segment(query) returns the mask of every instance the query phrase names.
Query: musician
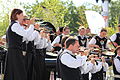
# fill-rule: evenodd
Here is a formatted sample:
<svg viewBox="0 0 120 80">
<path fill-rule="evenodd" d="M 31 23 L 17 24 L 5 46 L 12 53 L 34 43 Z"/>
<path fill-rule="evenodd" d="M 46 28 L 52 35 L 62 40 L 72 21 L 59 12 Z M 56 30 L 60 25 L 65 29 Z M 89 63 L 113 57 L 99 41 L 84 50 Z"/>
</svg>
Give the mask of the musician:
<svg viewBox="0 0 120 80">
<path fill-rule="evenodd" d="M 120 80 L 120 46 L 118 46 L 115 51 L 116 54 L 117 52 L 117 54 L 114 59 L 113 66 L 114 78 L 114 80 Z"/>
<path fill-rule="evenodd" d="M 62 54 L 65 49 L 65 42 L 70 36 L 67 35 L 63 37 L 61 42 L 62 46 L 61 50 L 58 52 L 58 56 Z M 59 63 L 59 62 L 57 58 L 57 63 L 56 67 L 58 74 L 58 76 L 56 77 L 61 78 L 60 74 Z"/>
<path fill-rule="evenodd" d="M 86 29 L 86 34 L 88 41 L 89 42 L 92 38 L 91 30 L 88 26 Z"/>
<path fill-rule="evenodd" d="M 60 51 L 61 47 L 62 47 L 61 44 L 62 37 L 65 35 L 69 35 L 70 34 L 70 30 L 69 27 L 64 27 L 63 29 L 63 33 L 62 34 L 57 36 L 52 43 L 53 48 L 54 46 L 54 51 Z"/>
<path fill-rule="evenodd" d="M 90 79 L 90 75 L 89 77 L 90 72 L 92 72 L 96 70 L 95 61 L 96 60 L 92 57 L 89 57 L 93 55 L 89 55 L 88 61 L 82 66 L 80 68 L 82 76 L 82 80 L 89 80 Z M 83 52 L 81 56 L 83 56 L 85 52 Z"/>
<path fill-rule="evenodd" d="M 63 32 L 63 28 L 65 27 L 58 27 L 56 32 L 57 36 L 62 34 Z"/>
<path fill-rule="evenodd" d="M 105 80 L 106 78 L 106 72 L 108 68 L 108 64 L 106 62 L 104 57 L 102 55 L 101 60 L 102 61 L 99 60 L 100 58 L 96 56 L 96 62 L 95 67 L 96 67 L 94 71 L 91 72 L 92 75 L 91 80 Z"/>
<path fill-rule="evenodd" d="M 68 38 L 65 43 L 66 47 L 66 48 L 61 55 L 59 55 L 57 59 L 58 59 L 59 63 L 59 67 L 60 71 L 61 75 L 60 73 L 62 80 L 81 80 L 81 75 L 79 67 L 84 65 L 86 63 L 87 57 L 85 56 L 75 55 L 75 53 L 78 53 L 79 49 L 79 43 L 76 39 L 72 38 Z"/>
<path fill-rule="evenodd" d="M 119 32 L 114 34 L 110 37 L 110 40 L 113 42 L 109 42 L 112 44 L 116 47 L 120 45 L 120 29 L 120 25 L 118 25 L 118 30 Z"/>
<path fill-rule="evenodd" d="M 62 47 L 60 51 L 59 50 L 58 55 L 62 53 L 64 51 L 65 47 L 65 41 L 71 36 L 68 35 L 66 35 L 62 37 L 61 45 Z"/>
<path fill-rule="evenodd" d="M 86 29 L 86 35 L 87 35 L 91 34 L 91 30 L 88 26 Z"/>
<path fill-rule="evenodd" d="M 90 47 L 101 49 L 99 48 L 103 49 L 101 50 L 108 49 L 107 44 L 107 37 L 106 39 L 107 34 L 107 30 L 105 29 L 101 29 L 100 34 L 99 35 L 92 38 L 89 43 L 89 47 Z"/>
<path fill-rule="evenodd" d="M 88 40 L 87 42 L 87 36 L 84 34 L 86 34 L 86 30 L 85 27 L 81 26 L 80 26 L 78 30 L 79 34 L 77 37 L 80 45 L 84 47 L 87 47 Z"/>
<path fill-rule="evenodd" d="M 50 78 L 50 72 L 51 72 L 48 68 L 47 70 L 47 66 L 45 64 L 45 59 L 47 50 L 48 51 L 52 51 L 53 48 L 51 44 L 50 35 L 47 31 L 47 34 L 45 31 L 47 30 L 41 30 L 40 34 L 41 34 L 42 39 L 43 43 L 42 41 L 43 45 L 42 48 L 44 56 L 43 59 L 44 57 L 44 62 L 43 60 L 44 64 L 44 71 L 42 73 L 44 77 L 44 79 L 42 80 L 49 80 Z M 54 74 L 54 78 L 56 79 L 56 74 Z M 56 73 L 55 70 L 54 73 Z M 43 36 L 43 34 L 44 34 L 44 35 Z M 36 45 L 36 47 L 37 47 L 37 46 Z M 45 73 L 45 71 L 46 71 L 46 72 Z"/>
<path fill-rule="evenodd" d="M 4 80 L 27 80 L 27 75 L 25 67 L 25 65 L 22 52 L 21 46 L 22 42 L 22 38 L 24 37 L 27 38 L 33 33 L 34 29 L 34 19 L 31 20 L 30 23 L 31 24 L 27 30 L 24 29 L 22 25 L 21 27 L 21 24 L 24 18 L 23 11 L 19 9 L 13 9 L 11 15 L 11 23 L 7 31 L 7 35 L 5 36 L 7 36 L 8 48 L 8 53 L 7 55 L 6 66 Z"/>
<path fill-rule="evenodd" d="M 33 68 L 34 68 L 33 64 L 35 51 L 35 47 L 34 43 L 35 39 L 37 42 L 39 39 L 39 32 L 35 30 L 34 31 L 28 38 L 25 38 L 23 37 L 22 47 L 23 53 L 25 60 L 25 65 L 27 72 L 27 80 L 33 80 L 34 78 L 34 72 Z M 31 20 L 27 19 L 27 17 L 25 17 L 22 23 L 22 24 L 26 30 L 29 26 L 30 21 Z M 38 29 L 39 27 L 39 25 L 38 27 L 36 23 L 34 27 L 36 28 L 34 29 Z"/>
</svg>

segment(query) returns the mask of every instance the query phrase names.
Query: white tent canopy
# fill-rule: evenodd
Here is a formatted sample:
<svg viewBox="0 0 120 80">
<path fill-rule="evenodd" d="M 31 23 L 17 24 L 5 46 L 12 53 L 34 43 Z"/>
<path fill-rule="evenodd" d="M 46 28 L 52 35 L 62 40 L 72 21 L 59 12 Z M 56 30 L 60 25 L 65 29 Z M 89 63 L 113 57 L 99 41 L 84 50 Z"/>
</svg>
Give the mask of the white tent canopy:
<svg viewBox="0 0 120 80">
<path fill-rule="evenodd" d="M 101 29 L 105 27 L 105 23 L 104 19 L 98 12 L 94 11 L 85 11 L 86 17 L 89 27 L 90 28 L 92 33 L 94 34 L 98 34 L 99 33 Z"/>
</svg>

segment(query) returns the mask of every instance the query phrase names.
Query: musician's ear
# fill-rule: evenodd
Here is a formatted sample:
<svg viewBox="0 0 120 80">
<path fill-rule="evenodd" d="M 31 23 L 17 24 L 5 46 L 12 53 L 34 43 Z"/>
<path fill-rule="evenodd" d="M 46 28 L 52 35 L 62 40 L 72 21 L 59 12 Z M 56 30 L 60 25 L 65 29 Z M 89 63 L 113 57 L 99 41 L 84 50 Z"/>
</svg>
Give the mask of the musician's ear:
<svg viewBox="0 0 120 80">
<path fill-rule="evenodd" d="M 118 46 L 115 50 L 114 52 L 116 57 L 117 54 L 117 50 L 120 49 L 120 46 Z"/>
</svg>

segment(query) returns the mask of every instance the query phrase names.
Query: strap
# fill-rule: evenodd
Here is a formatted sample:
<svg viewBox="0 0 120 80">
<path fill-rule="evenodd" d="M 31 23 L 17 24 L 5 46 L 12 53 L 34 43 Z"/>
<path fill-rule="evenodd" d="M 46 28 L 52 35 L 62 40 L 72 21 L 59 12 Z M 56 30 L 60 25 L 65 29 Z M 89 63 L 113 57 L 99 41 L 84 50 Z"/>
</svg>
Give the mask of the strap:
<svg viewBox="0 0 120 80">
<path fill-rule="evenodd" d="M 59 44 L 61 44 L 62 38 L 63 35 L 60 35 L 60 39 Z"/>
</svg>

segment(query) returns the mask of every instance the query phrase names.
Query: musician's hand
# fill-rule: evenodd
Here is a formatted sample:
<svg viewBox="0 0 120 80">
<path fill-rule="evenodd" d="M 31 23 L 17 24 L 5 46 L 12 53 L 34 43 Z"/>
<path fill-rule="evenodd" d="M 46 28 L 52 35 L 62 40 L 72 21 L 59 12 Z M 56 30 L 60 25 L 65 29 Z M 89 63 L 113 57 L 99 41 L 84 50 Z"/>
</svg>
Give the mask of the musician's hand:
<svg viewBox="0 0 120 80">
<path fill-rule="evenodd" d="M 30 20 L 30 24 L 35 24 L 35 18 L 31 18 Z"/>
<path fill-rule="evenodd" d="M 88 56 L 90 52 L 90 50 L 85 50 L 84 53 L 85 56 Z"/>
<path fill-rule="evenodd" d="M 101 58 L 102 62 L 106 62 L 105 59 L 105 57 L 103 55 Z"/>
<path fill-rule="evenodd" d="M 91 58 L 91 63 L 94 64 L 95 64 L 95 58 Z"/>
<path fill-rule="evenodd" d="M 118 45 L 115 41 L 114 44 L 116 48 Z"/>
<path fill-rule="evenodd" d="M 45 38 L 45 35 L 44 30 L 41 30 L 40 33 L 41 38 Z"/>
<path fill-rule="evenodd" d="M 101 48 L 97 45 L 96 45 L 93 47 L 99 48 Z"/>
<path fill-rule="evenodd" d="M 55 43 L 54 46 L 57 46 L 62 47 L 62 45 L 58 43 Z"/>
<path fill-rule="evenodd" d="M 94 55 L 92 53 L 90 56 L 89 54 L 89 59 L 94 58 Z"/>
<path fill-rule="evenodd" d="M 35 24 L 34 27 L 35 29 L 39 29 L 40 24 L 39 26 L 39 24 Z"/>
<path fill-rule="evenodd" d="M 50 33 L 48 33 L 46 38 L 49 42 L 50 40 Z"/>
<path fill-rule="evenodd" d="M 112 52 L 116 51 L 114 49 L 110 49 L 111 53 Z"/>
</svg>

